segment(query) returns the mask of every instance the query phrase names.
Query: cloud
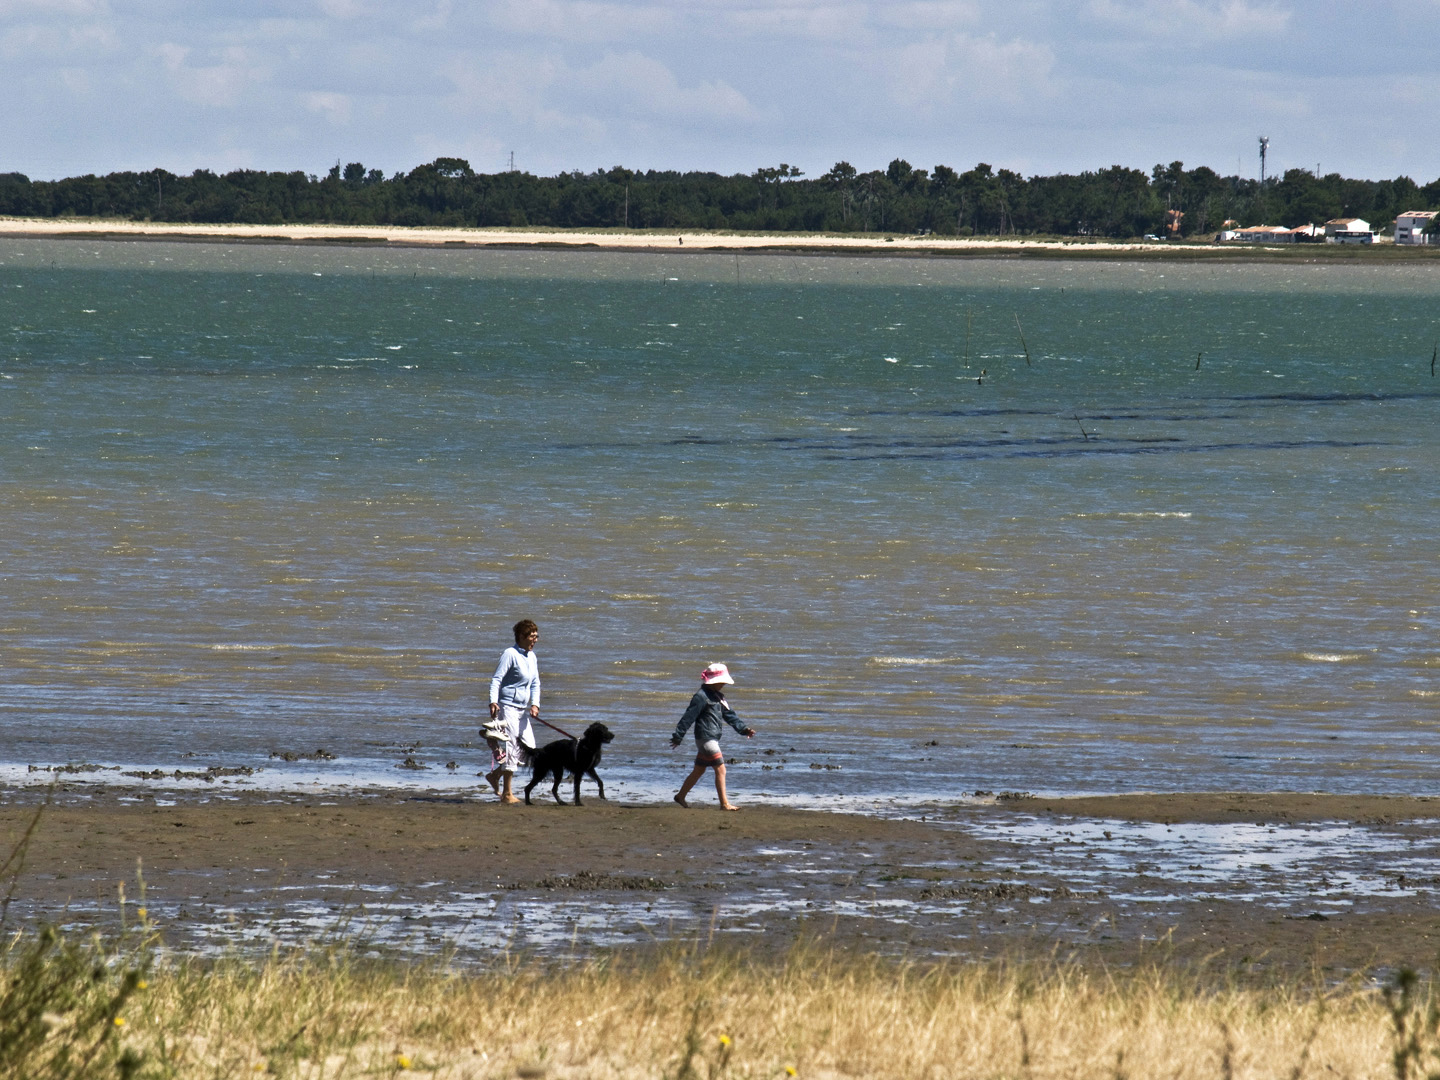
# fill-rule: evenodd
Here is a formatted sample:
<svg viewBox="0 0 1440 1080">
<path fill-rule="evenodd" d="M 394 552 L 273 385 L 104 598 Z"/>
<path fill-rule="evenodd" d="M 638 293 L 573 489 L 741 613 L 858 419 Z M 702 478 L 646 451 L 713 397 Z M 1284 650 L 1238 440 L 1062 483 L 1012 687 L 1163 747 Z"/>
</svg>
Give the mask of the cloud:
<svg viewBox="0 0 1440 1080">
<path fill-rule="evenodd" d="M 1252 4 L 1241 0 L 1095 0 L 1090 0 L 1088 12 L 1097 20 L 1147 38 L 1188 40 L 1231 41 L 1237 46 L 1245 45 L 1254 46 L 1253 38 L 1278 37 L 1290 29 L 1292 11 L 1273 4 Z"/>
<path fill-rule="evenodd" d="M 728 122 L 752 118 L 755 112 L 745 96 L 722 80 L 708 80 L 684 87 L 668 66 L 639 52 L 608 53 L 597 63 L 572 74 L 568 80 L 572 89 L 580 91 L 588 99 L 598 98 L 613 110 L 636 112 L 647 116 L 681 119 L 687 122 Z"/>
<path fill-rule="evenodd" d="M 1440 77 L 1432 75 L 1416 76 L 1398 76 L 1392 80 L 1391 91 L 1396 102 L 1403 105 L 1415 107 L 1428 107 L 1440 97 Z M 1426 128 L 1424 136 L 1429 138 L 1429 132 Z"/>
<path fill-rule="evenodd" d="M 813 4 L 794 3 L 776 4 L 752 4 L 722 13 L 716 21 L 725 28 L 750 38 L 779 39 L 799 39 L 804 42 L 829 43 L 852 47 L 863 44 L 872 34 L 871 6 L 866 3 L 817 2 Z"/>
<path fill-rule="evenodd" d="M 487 65 L 460 64 L 452 72 L 457 100 L 469 103 L 471 110 L 492 114 L 502 112 L 513 118 L 551 130 L 584 130 L 588 138 L 597 138 L 609 126 L 661 120 L 689 125 L 730 124 L 753 119 L 757 112 L 745 96 L 723 80 L 707 80 L 684 85 L 666 64 L 636 51 L 604 53 L 595 63 L 573 68 L 558 54 L 513 53 Z"/>
<path fill-rule="evenodd" d="M 352 111 L 352 101 L 348 95 L 333 92 L 318 91 L 304 94 L 305 107 L 311 112 L 321 115 L 332 124 L 344 125 L 350 122 Z"/>
<path fill-rule="evenodd" d="M 102 20 L 94 22 L 54 23 L 25 23 L 0 32 L 0 55 L 33 65 L 43 57 L 68 66 L 96 62 L 119 47 L 119 40 L 112 25 Z"/>
<path fill-rule="evenodd" d="M 374 0 L 318 0 L 318 7 L 325 16 L 339 20 L 351 20 L 371 17 L 384 12 L 382 6 Z"/>
<path fill-rule="evenodd" d="M 1436 175 L 1440 150 L 1427 138 L 1437 80 L 1430 42 L 1440 39 L 1440 0 L 1394 0 L 1357 16 L 1353 4 L 1288 0 L 312 0 L 150 0 L 0 0 L 0 58 L 8 96 L 0 127 L 9 166 L 39 176 L 161 165 L 175 169 L 239 160 L 255 167 L 322 171 L 338 157 L 396 171 L 443 154 L 472 157 L 476 168 L 497 169 L 512 147 L 522 168 L 544 173 L 597 164 L 748 172 L 761 163 L 794 162 L 813 176 L 840 158 L 871 168 L 899 155 L 913 161 L 981 160 L 1038 173 L 1182 159 L 1231 172 L 1252 159 L 1255 132 L 1271 133 L 1277 157 L 1313 158 L 1353 175 Z M 1393 137 L 1354 135 L 1374 129 L 1377 115 Z"/>
<path fill-rule="evenodd" d="M 1052 78 L 1056 59 L 1050 46 L 1022 40 L 1001 41 L 993 35 L 979 36 L 956 34 L 943 37 L 935 37 L 903 47 L 886 57 L 885 68 L 892 73 L 891 93 L 896 101 L 910 108 L 934 112 L 959 103 L 993 102 L 1015 104 L 1058 93 Z"/>
<path fill-rule="evenodd" d="M 944 30 L 972 26 L 980 20 L 981 14 L 978 5 L 968 0 L 915 0 L 915 2 L 903 2 L 877 5 L 872 9 L 873 21 L 878 25 L 907 30 Z"/>
<path fill-rule="evenodd" d="M 595 44 L 631 41 L 675 31 L 681 17 L 680 13 L 665 5 L 649 3 L 635 4 L 612 3 L 601 0 L 494 0 L 483 8 L 485 22 L 495 29 L 526 38 Z"/>
<path fill-rule="evenodd" d="M 468 57 L 452 61 L 445 72 L 453 86 L 452 103 L 459 115 L 468 116 L 478 113 L 492 117 L 506 117 L 521 122 L 532 122 L 541 108 L 545 96 L 560 76 L 562 66 L 558 58 L 542 54 L 519 52 L 499 52 L 483 58 Z"/>
<path fill-rule="evenodd" d="M 453 9 L 452 0 L 436 0 L 433 10 L 415 17 L 411 24 L 414 30 L 420 32 L 432 32 L 445 29 L 449 24 Z"/>
<path fill-rule="evenodd" d="M 916 36 L 972 29 L 983 21 L 979 0 L 904 0 L 892 3 L 863 0 L 789 0 L 773 4 L 760 0 L 743 5 L 725 5 L 715 13 L 710 28 L 711 36 L 732 36 L 749 41 L 788 42 L 798 48 L 833 48 L 863 64 L 866 52 L 885 45 L 913 41 Z"/>
<path fill-rule="evenodd" d="M 40 15 L 82 17 L 93 17 L 110 13 L 108 0 L 0 0 L 0 19 L 12 18 L 18 15 Z"/>
<path fill-rule="evenodd" d="M 15 82 L 28 67 L 47 60 L 72 67 L 94 62 L 117 45 L 115 21 L 110 14 L 108 0 L 0 0 L 0 56 L 17 59 L 19 65 L 6 71 L 7 90 L 13 91 Z"/>
<path fill-rule="evenodd" d="M 269 69 L 253 60 L 249 50 L 241 46 L 230 46 L 219 50 L 217 62 L 199 65 L 191 64 L 190 59 L 194 50 L 189 46 L 165 41 L 154 48 L 170 78 L 171 83 L 179 95 L 188 102 L 215 108 L 233 108 L 241 104 L 241 97 L 252 84 L 267 81 Z"/>
</svg>

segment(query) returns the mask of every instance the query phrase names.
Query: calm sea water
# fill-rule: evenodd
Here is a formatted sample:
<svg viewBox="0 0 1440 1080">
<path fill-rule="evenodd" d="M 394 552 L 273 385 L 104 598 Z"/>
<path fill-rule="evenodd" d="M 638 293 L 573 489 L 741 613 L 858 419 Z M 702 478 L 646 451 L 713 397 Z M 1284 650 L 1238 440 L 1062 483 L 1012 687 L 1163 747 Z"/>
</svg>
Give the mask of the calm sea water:
<svg viewBox="0 0 1440 1080">
<path fill-rule="evenodd" d="M 666 739 L 707 661 L 726 660 L 739 677 L 731 701 L 762 737 L 726 740 L 738 794 L 817 805 L 1017 789 L 1050 792 L 1237 789 L 1440 792 L 1440 482 L 1440 381 L 1432 376 L 1440 266 L 1164 264 L 404 250 L 11 240 L 0 242 L 0 753 L 4 777 L 65 763 L 171 770 L 251 766 L 250 787 L 392 783 L 427 789 L 471 787 L 485 755 L 474 745 L 490 672 L 517 618 L 539 621 L 547 717 L 572 732 L 597 719 L 616 730 L 606 770 L 621 795 L 664 797 L 690 760 Z M 269 755 L 321 748 L 337 760 L 287 764 Z"/>
</svg>

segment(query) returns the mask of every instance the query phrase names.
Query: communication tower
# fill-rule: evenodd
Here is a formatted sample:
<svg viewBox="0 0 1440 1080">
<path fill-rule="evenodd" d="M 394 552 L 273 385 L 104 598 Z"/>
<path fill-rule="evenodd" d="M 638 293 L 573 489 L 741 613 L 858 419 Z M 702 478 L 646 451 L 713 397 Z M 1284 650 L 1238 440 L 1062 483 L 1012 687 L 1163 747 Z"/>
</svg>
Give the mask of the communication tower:
<svg viewBox="0 0 1440 1080">
<path fill-rule="evenodd" d="M 1262 135 L 1258 137 L 1260 162 L 1260 179 L 1262 186 L 1265 182 L 1266 160 L 1268 148 L 1270 140 L 1268 136 Z"/>
</svg>

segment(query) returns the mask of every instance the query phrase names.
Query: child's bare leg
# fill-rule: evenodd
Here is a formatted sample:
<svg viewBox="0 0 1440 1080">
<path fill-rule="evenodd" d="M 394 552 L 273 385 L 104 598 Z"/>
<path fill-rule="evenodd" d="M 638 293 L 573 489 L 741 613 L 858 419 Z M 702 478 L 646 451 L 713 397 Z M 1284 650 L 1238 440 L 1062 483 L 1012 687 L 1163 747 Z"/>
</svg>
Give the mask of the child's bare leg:
<svg viewBox="0 0 1440 1080">
<path fill-rule="evenodd" d="M 686 797 L 704 773 L 706 766 L 697 764 L 683 783 L 678 793 L 674 796 L 674 800 L 683 807 L 687 807 Z"/>
<path fill-rule="evenodd" d="M 729 802 L 726 789 L 726 767 L 723 763 L 715 766 L 715 784 L 721 809 L 731 811 L 739 809 Z"/>
</svg>

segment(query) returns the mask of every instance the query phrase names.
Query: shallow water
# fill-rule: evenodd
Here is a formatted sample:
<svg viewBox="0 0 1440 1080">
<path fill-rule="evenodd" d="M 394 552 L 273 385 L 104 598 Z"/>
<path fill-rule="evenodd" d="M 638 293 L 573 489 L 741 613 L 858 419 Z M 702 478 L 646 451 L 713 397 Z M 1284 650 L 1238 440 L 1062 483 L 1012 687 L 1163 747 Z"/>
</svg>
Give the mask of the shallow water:
<svg viewBox="0 0 1440 1080">
<path fill-rule="evenodd" d="M 1158 264 L 358 249 L 0 240 L 0 717 L 4 779 L 44 781 L 27 767 L 86 763 L 132 771 L 249 767 L 252 775 L 136 783 L 295 788 L 393 783 L 443 791 L 478 783 L 477 721 L 491 668 L 518 617 L 539 621 L 547 717 L 571 732 L 598 718 L 616 730 L 603 775 L 626 798 L 664 798 L 690 758 L 665 743 L 704 663 L 725 659 L 740 678 L 731 700 L 762 737 L 726 740 L 736 791 L 757 800 L 867 808 L 1013 788 L 1051 793 L 1210 789 L 1434 792 L 1440 747 L 1436 458 L 1440 385 L 1430 374 L 1440 273 L 1430 266 Z M 286 763 L 269 754 L 320 748 L 336 760 Z"/>
</svg>

